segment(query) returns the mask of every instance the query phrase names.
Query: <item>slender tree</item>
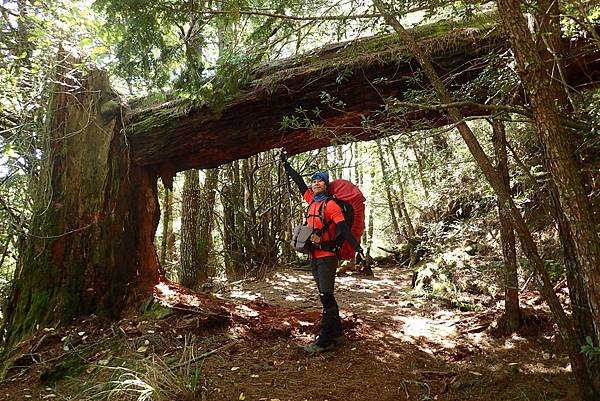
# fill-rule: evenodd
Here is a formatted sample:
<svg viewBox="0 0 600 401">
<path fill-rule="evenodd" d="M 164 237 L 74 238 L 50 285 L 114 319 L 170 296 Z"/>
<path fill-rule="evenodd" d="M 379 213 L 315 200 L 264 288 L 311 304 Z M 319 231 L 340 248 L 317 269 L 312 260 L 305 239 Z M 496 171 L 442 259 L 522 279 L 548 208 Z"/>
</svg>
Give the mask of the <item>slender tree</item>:
<svg viewBox="0 0 600 401">
<path fill-rule="evenodd" d="M 510 197 L 510 193 L 493 167 L 469 126 L 467 125 L 458 109 L 450 107 L 448 113 L 473 156 L 494 190 L 509 202 L 502 207 L 509 208 L 512 221 L 524 251 L 532 263 L 541 282 L 541 289 L 557 322 L 561 336 L 563 337 L 582 398 L 587 401 L 598 399 L 599 395 L 595 388 L 589 385 L 591 382 L 590 373 L 580 350 L 579 342 L 574 330 L 572 320 L 567 317 L 558 298 L 555 293 L 544 264 L 538 252 L 537 247 L 525 222 L 516 206 Z M 395 30 L 417 60 L 437 93 L 442 103 L 449 104 L 454 103 L 452 97 L 432 65 L 429 59 L 410 34 L 398 21 L 395 17 L 388 13 L 382 0 L 374 0 L 374 4 L 382 13 L 387 23 Z"/>
<path fill-rule="evenodd" d="M 518 279 L 516 253 L 515 242 L 515 237 L 508 210 L 503 205 L 507 204 L 507 199 L 503 199 L 502 195 L 498 195 L 497 202 L 501 244 L 504 263 L 504 278 L 503 282 L 505 295 L 505 306 L 503 323 L 507 332 L 512 332 L 521 326 L 521 310 L 519 304 Z M 510 183 L 505 130 L 504 122 L 496 118 L 491 123 L 493 132 L 492 138 L 497 164 L 497 170 L 505 188 L 510 188 Z"/>
<path fill-rule="evenodd" d="M 218 180 L 219 169 L 209 169 L 205 171 L 205 177 L 201 192 L 197 226 L 198 230 L 197 239 L 197 266 L 199 270 L 197 279 L 199 284 L 206 282 L 208 278 L 216 273 L 209 263 L 209 256 L 213 247 L 213 232 L 215 215 L 216 191 Z"/>
<path fill-rule="evenodd" d="M 381 140 L 377 138 L 376 142 L 377 150 L 380 164 L 384 187 L 385 192 L 388 203 L 388 208 L 389 208 L 392 227 L 394 234 L 394 240 L 400 243 L 400 238 L 401 230 L 396 214 L 392 193 L 391 183 L 382 147 Z"/>
<path fill-rule="evenodd" d="M 162 266 L 166 266 L 167 261 L 173 256 L 170 253 L 170 240 L 173 234 L 173 230 L 172 201 L 173 197 L 172 192 L 168 188 L 164 188 L 162 206 L 163 204 L 162 229 L 162 234 L 160 252 L 160 261 Z"/>
<path fill-rule="evenodd" d="M 411 149 L 413 152 L 416 161 L 419 179 L 423 190 L 423 192 L 426 198 L 429 198 L 429 189 L 428 191 L 429 186 L 428 181 L 425 176 L 424 166 L 420 150 L 419 150 L 417 142 L 411 140 L 410 145 Z"/>
<path fill-rule="evenodd" d="M 387 146 L 388 152 L 393 160 L 395 173 L 399 191 L 398 192 L 400 213 L 404 221 L 409 238 L 413 239 L 416 235 L 414 227 L 406 206 L 403 175 L 399 165 L 394 147 L 394 144 L 389 137 L 387 141 Z"/>
<path fill-rule="evenodd" d="M 200 199 L 199 172 L 195 169 L 184 171 L 184 180 L 181 207 L 180 255 L 179 276 L 179 282 L 189 288 L 195 288 L 199 284 L 200 274 L 200 269 L 198 256 L 198 220 L 200 209 Z"/>
</svg>

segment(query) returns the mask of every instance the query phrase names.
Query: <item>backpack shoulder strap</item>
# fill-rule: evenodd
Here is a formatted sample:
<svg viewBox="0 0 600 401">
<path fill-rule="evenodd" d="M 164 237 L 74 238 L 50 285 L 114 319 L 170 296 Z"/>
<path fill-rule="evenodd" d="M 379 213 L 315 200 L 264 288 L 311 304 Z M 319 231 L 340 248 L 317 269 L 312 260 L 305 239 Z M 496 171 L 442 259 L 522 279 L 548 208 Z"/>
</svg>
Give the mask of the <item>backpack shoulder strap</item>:
<svg viewBox="0 0 600 401">
<path fill-rule="evenodd" d="M 327 204 L 330 200 L 334 200 L 334 196 L 328 196 L 323 202 L 320 206 L 319 209 L 319 216 L 323 224 L 323 231 L 326 231 L 332 223 L 332 221 L 327 221 L 325 217 L 325 210 L 327 206 Z"/>
</svg>

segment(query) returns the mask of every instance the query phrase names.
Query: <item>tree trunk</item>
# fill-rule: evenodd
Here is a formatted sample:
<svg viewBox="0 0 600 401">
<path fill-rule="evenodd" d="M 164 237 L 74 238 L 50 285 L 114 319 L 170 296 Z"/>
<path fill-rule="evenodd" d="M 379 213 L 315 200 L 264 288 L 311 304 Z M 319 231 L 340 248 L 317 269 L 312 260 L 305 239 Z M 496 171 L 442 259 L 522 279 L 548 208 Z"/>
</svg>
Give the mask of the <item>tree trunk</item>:
<svg viewBox="0 0 600 401">
<path fill-rule="evenodd" d="M 511 333 L 520 327 L 521 323 L 521 311 L 519 304 L 518 279 L 514 230 L 510 221 L 510 212 L 503 205 L 507 205 L 507 200 L 499 195 L 498 198 L 498 213 L 500 228 L 500 234 L 503 258 L 504 262 L 504 282 L 505 298 L 504 325 L 506 332 Z M 493 119 L 491 124 L 493 129 L 492 140 L 495 152 L 497 163 L 497 171 L 506 189 L 510 188 L 510 183 L 506 142 L 506 137 L 504 123 L 498 119 Z"/>
<path fill-rule="evenodd" d="M 128 158 L 128 144 L 123 134 L 120 118 L 121 112 L 118 101 L 111 90 L 105 72 L 91 71 L 85 76 L 78 74 L 73 61 L 68 61 L 58 68 L 56 90 L 49 106 L 49 124 L 47 164 L 40 172 L 47 178 L 39 181 L 46 185 L 37 195 L 35 210 L 15 274 L 14 292 L 9 304 L 5 321 L 6 349 L 11 350 L 10 345 L 37 328 L 68 322 L 79 316 L 92 314 L 117 319 L 125 308 L 152 294 L 152 287 L 159 282 L 161 273 L 153 241 L 159 218 L 156 176 L 149 170 L 130 166 Z M 67 58 L 62 53 L 60 60 Z"/>
<path fill-rule="evenodd" d="M 366 233 L 366 237 L 364 241 L 367 245 L 367 256 L 369 256 L 373 245 L 374 231 L 375 209 L 375 205 L 373 200 L 376 199 L 375 192 L 376 189 L 375 182 L 376 177 L 375 170 L 372 166 L 371 169 L 370 179 L 371 185 L 371 192 L 367 202 L 368 217 L 368 221 Z"/>
<path fill-rule="evenodd" d="M 254 180 L 254 175 L 255 169 L 253 164 L 257 162 L 258 155 L 251 158 L 240 161 L 241 165 L 240 186 L 244 195 L 241 199 L 241 204 L 238 210 L 240 211 L 238 221 L 243 223 L 237 231 L 237 239 L 244 245 L 245 253 L 243 264 L 245 267 L 246 274 L 256 278 L 257 269 L 260 262 L 260 250 L 257 246 L 259 233 L 257 229 L 257 221 L 255 201 L 255 192 L 256 188 Z M 244 227 L 242 231 L 241 227 Z"/>
<path fill-rule="evenodd" d="M 360 148 L 359 143 L 355 142 L 352 146 L 354 150 L 352 161 L 354 164 L 354 172 L 356 184 L 360 187 L 364 184 L 363 171 L 361 160 L 362 160 Z"/>
<path fill-rule="evenodd" d="M 394 233 L 394 239 L 396 242 L 400 242 L 400 236 L 401 232 L 400 228 L 396 214 L 393 201 L 391 185 L 388 173 L 388 169 L 385 160 L 380 139 L 376 140 L 378 154 L 380 163 L 385 193 L 387 198 L 390 215 L 392 226 Z"/>
<path fill-rule="evenodd" d="M 424 174 L 424 168 L 421 155 L 416 143 L 411 143 L 411 148 L 413 151 L 417 165 L 418 169 L 419 177 L 424 194 L 426 199 L 429 199 L 429 195 L 428 190 L 429 185 L 426 180 Z"/>
<path fill-rule="evenodd" d="M 560 207 L 557 189 L 551 181 L 549 195 L 545 194 L 542 187 L 531 173 L 529 167 L 524 164 L 514 150 L 509 146 L 515 160 L 525 174 L 533 189 L 543 195 L 542 200 L 545 210 L 552 214 L 556 224 L 560 240 L 563 250 L 563 259 L 565 266 L 565 270 L 571 303 L 571 309 L 580 344 L 586 344 L 586 337 L 595 338 L 594 324 L 588 300 L 588 293 L 580 273 L 581 269 L 575 253 L 575 248 L 568 223 Z M 596 377 L 600 378 L 599 366 L 590 362 L 588 366 L 591 372 L 593 372 L 592 377 Z M 595 339 L 593 343 L 597 344 L 599 340 Z"/>
<path fill-rule="evenodd" d="M 245 276 L 246 272 L 245 266 L 246 262 L 244 240 L 240 239 L 240 235 L 244 235 L 245 231 L 244 206 L 244 189 L 240 182 L 239 162 L 232 162 L 227 168 L 227 175 L 226 182 L 222 194 L 222 202 L 225 216 L 224 223 L 224 251 L 226 263 L 226 272 L 228 279 L 233 280 L 241 279 Z"/>
<path fill-rule="evenodd" d="M 164 188 L 163 201 L 162 233 L 161 244 L 160 257 L 160 261 L 162 266 L 166 266 L 168 260 L 171 260 L 172 256 L 169 251 L 170 245 L 170 240 L 173 234 L 172 225 L 172 192 L 168 188 Z"/>
<path fill-rule="evenodd" d="M 234 259 L 232 255 L 234 251 L 235 247 L 233 228 L 235 225 L 235 210 L 232 204 L 233 190 L 233 184 L 228 180 L 231 175 L 231 166 L 226 166 L 222 171 L 224 178 L 224 184 L 221 193 L 221 202 L 223 209 L 223 254 L 225 269 L 228 278 L 232 278 L 236 277 Z"/>
<path fill-rule="evenodd" d="M 186 287 L 193 289 L 198 286 L 199 272 L 200 268 L 198 264 L 198 219 L 200 207 L 200 199 L 199 174 L 198 170 L 193 169 L 185 171 L 181 207 L 181 226 L 179 282 Z"/>
<path fill-rule="evenodd" d="M 498 0 L 498 6 L 503 24 L 510 37 L 516 60 L 519 74 L 528 94 L 541 143 L 543 145 L 548 168 L 558 191 L 560 208 L 564 213 L 574 238 L 573 242 L 583 278 L 589 293 L 589 300 L 597 335 L 600 334 L 600 242 L 596 229 L 595 218 L 581 176 L 572 136 L 565 130 L 560 121 L 560 113 L 565 106 L 564 102 L 558 101 L 565 97 L 560 81 L 553 77 L 550 69 L 554 66 L 555 59 L 551 58 L 548 63 L 543 57 L 547 47 L 554 53 L 560 54 L 558 49 L 554 48 L 558 20 L 547 15 L 545 20 L 538 19 L 540 43 L 535 43 L 528 28 L 527 23 L 520 10 L 521 2 L 516 0 Z M 539 7 L 543 7 L 549 3 L 542 1 Z"/>
<path fill-rule="evenodd" d="M 503 199 L 507 199 L 508 204 L 502 206 L 510 209 L 513 226 L 519 237 L 523 250 L 531 262 L 541 282 L 541 290 L 551 310 L 565 344 L 571 363 L 573 372 L 578 384 L 583 399 L 591 401 L 600 398 L 595 389 L 590 385 L 591 381 L 589 372 L 580 350 L 577 337 L 574 330 L 572 320 L 567 317 L 558 298 L 555 293 L 544 264 L 538 252 L 537 247 L 525 222 L 516 206 L 510 197 L 509 190 L 503 184 L 470 128 L 463 119 L 461 113 L 456 108 L 449 108 L 448 112 L 450 117 L 456 124 L 461 136 L 497 195 L 501 195 Z M 433 67 L 430 61 L 412 37 L 396 19 L 387 12 L 382 0 L 373 0 L 375 5 L 382 13 L 387 23 L 391 25 L 405 43 L 418 61 L 427 77 L 428 77 L 442 102 L 448 104 L 453 102 L 452 97 Z"/>
<path fill-rule="evenodd" d="M 388 150 L 392 158 L 394 165 L 396 176 L 399 188 L 399 192 L 398 194 L 400 203 L 399 208 L 404 221 L 409 238 L 410 240 L 416 236 L 415 230 L 407 210 L 405 198 L 405 194 L 402 174 L 397 159 L 392 142 L 388 138 Z"/>
<path fill-rule="evenodd" d="M 212 250 L 213 243 L 212 234 L 214 223 L 214 213 L 219 170 L 217 168 L 206 170 L 198 218 L 197 250 L 198 280 L 199 284 L 206 282 L 208 278 L 216 273 L 209 263 L 209 256 Z"/>
</svg>

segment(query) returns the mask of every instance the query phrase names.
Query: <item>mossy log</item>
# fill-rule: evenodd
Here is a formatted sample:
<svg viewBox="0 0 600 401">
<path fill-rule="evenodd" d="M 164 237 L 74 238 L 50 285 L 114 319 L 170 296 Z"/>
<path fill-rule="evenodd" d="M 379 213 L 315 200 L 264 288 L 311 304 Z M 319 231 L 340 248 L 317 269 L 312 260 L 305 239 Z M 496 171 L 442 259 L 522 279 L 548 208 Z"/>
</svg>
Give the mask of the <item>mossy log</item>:
<svg viewBox="0 0 600 401">
<path fill-rule="evenodd" d="M 213 112 L 207 105 L 195 107 L 185 101 L 175 101 L 149 108 L 131 110 L 127 115 L 126 131 L 132 147 L 131 160 L 138 165 L 152 165 L 159 175 L 168 180 L 175 172 L 191 168 L 210 168 L 266 150 L 281 147 L 293 154 L 348 140 L 365 140 L 381 134 L 375 130 L 369 131 L 361 128 L 361 119 L 381 108 L 384 98 L 391 97 L 404 100 L 409 92 L 426 88 L 428 83 L 420 79 L 420 67 L 394 35 L 370 38 L 320 49 L 306 56 L 270 64 L 257 69 L 252 82 L 224 104 L 218 112 Z M 491 54 L 504 52 L 508 47 L 506 35 L 491 22 L 475 28 L 452 29 L 442 34 L 436 31 L 420 32 L 420 43 L 428 52 L 435 64 L 437 71 L 451 88 L 457 88 L 479 75 L 486 65 L 485 57 Z M 571 86 L 576 86 L 599 79 L 600 72 L 597 49 L 587 47 L 582 41 L 569 41 L 566 64 Z M 405 116 L 402 129 L 407 132 L 417 129 L 424 119 L 432 126 L 440 126 L 449 123 L 444 114 L 437 111 L 414 110 Z M 312 110 L 321 109 L 316 122 L 320 127 L 329 127 L 325 136 L 321 130 L 282 128 L 282 119 L 296 115 L 300 107 L 312 118 Z M 329 107 L 323 101 L 323 92 L 344 103 L 342 107 Z M 490 112 L 475 107 L 465 107 L 461 110 L 466 117 Z M 482 92 L 481 97 L 468 100 L 484 103 L 489 94 Z"/>
</svg>

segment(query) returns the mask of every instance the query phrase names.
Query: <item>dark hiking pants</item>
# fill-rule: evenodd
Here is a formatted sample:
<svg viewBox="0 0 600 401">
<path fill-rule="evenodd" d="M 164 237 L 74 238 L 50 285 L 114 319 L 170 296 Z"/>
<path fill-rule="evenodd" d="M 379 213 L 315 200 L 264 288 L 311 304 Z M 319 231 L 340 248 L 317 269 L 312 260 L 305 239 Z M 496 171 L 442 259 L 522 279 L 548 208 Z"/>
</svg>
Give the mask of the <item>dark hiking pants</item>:
<svg viewBox="0 0 600 401">
<path fill-rule="evenodd" d="M 311 259 L 311 264 L 313 276 L 316 283 L 323 308 L 321 327 L 321 333 L 317 340 L 317 344 L 322 347 L 330 346 L 334 341 L 334 338 L 342 336 L 342 326 L 339 314 L 339 308 L 334 296 L 334 291 L 336 272 L 339 260 L 335 257 L 324 257 L 326 258 Z"/>
</svg>

